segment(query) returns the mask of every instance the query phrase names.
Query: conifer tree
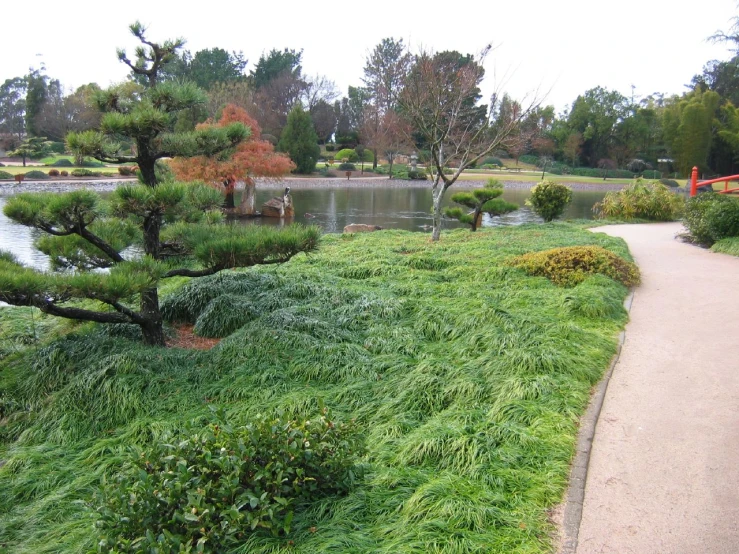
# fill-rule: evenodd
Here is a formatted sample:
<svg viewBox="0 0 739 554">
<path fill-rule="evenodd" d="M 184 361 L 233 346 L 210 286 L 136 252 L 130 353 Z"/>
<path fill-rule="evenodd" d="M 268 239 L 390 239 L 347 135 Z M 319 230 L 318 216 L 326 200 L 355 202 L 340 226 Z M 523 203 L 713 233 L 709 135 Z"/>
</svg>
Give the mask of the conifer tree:
<svg viewBox="0 0 739 554">
<path fill-rule="evenodd" d="M 159 280 L 175 276 L 200 277 L 230 268 L 286 262 L 295 254 L 315 249 L 319 235 L 317 228 L 292 227 L 282 230 L 259 227 L 228 227 L 220 225 L 222 194 L 204 184 L 164 183 L 156 164 L 162 157 L 215 155 L 233 148 L 249 136 L 249 129 L 238 121 L 222 127 L 212 126 L 179 134 L 170 131 L 175 114 L 205 101 L 204 93 L 190 83 L 158 82 L 158 72 L 185 42 L 181 40 L 154 43 L 145 38 L 145 28 L 138 22 L 129 27 L 142 44 L 137 50 L 137 64 L 131 64 L 122 50 L 118 57 L 150 83 L 139 95 L 123 97 L 115 87 L 97 94 L 97 104 L 104 113 L 99 130 L 71 134 L 67 138 L 68 146 L 76 153 L 110 163 L 135 163 L 140 169 L 141 184 L 120 186 L 109 204 L 88 189 L 62 194 L 44 193 L 15 195 L 6 205 L 3 212 L 16 222 L 43 231 L 35 246 L 50 256 L 53 267 L 73 270 L 62 273 L 41 273 L 18 263 L 10 254 L 0 252 L 0 299 L 12 305 L 32 306 L 55 316 L 104 323 L 126 323 L 139 325 L 145 344 L 165 346 L 157 286 Z M 134 141 L 135 154 L 124 154 L 117 140 L 123 137 Z M 124 250 L 139 242 L 142 256 L 124 256 Z M 108 272 L 89 272 L 104 267 Z"/>
<path fill-rule="evenodd" d="M 293 108 L 288 116 L 287 123 L 282 132 L 281 138 L 278 144 L 278 150 L 289 154 L 290 158 L 296 165 L 296 172 L 302 174 L 309 174 L 314 171 L 320 152 L 317 136 L 309 113 L 303 110 L 302 105 L 298 104 Z"/>
<path fill-rule="evenodd" d="M 473 233 L 481 224 L 482 213 L 486 213 L 492 217 L 503 215 L 518 209 L 518 205 L 506 201 L 499 197 L 503 194 L 503 188 L 500 182 L 494 179 L 489 179 L 483 188 L 474 190 L 470 192 L 462 192 L 456 193 L 451 196 L 452 201 L 473 210 L 473 213 L 467 213 L 460 207 L 445 208 L 444 214 L 448 217 L 455 219 L 470 226 Z"/>
</svg>

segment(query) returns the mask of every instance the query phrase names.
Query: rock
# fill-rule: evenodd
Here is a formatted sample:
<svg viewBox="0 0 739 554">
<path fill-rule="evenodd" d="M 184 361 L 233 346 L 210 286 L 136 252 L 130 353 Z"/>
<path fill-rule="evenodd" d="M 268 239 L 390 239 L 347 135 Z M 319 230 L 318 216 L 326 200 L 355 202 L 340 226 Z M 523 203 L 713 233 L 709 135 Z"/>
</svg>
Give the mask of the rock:
<svg viewBox="0 0 739 554">
<path fill-rule="evenodd" d="M 347 233 L 370 232 L 381 230 L 384 228 L 376 225 L 360 224 L 350 224 L 344 227 L 343 233 Z"/>
</svg>

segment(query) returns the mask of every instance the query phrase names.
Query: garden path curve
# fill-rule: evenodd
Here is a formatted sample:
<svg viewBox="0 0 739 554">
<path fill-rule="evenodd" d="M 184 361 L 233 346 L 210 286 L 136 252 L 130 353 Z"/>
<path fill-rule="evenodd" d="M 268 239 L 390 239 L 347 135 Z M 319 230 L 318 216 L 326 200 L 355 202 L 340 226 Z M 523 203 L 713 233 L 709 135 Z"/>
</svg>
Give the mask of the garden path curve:
<svg viewBox="0 0 739 554">
<path fill-rule="evenodd" d="M 596 429 L 587 476 L 577 554 L 708 554 L 739 553 L 739 258 L 711 252 L 674 239 L 683 229 L 679 223 L 638 225 L 613 225 L 593 230 L 624 238 L 642 272 L 642 283 L 635 291 L 623 347 L 608 387 Z"/>
</svg>

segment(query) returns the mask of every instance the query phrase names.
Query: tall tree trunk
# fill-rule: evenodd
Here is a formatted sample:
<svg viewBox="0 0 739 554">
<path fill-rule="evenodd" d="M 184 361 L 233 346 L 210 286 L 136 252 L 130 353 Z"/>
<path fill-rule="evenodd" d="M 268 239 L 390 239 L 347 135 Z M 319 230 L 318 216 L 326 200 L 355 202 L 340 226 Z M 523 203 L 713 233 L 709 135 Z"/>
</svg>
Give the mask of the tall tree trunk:
<svg viewBox="0 0 739 554">
<path fill-rule="evenodd" d="M 433 203 L 432 222 L 432 241 L 436 242 L 436 241 L 440 240 L 441 224 L 442 218 L 441 205 L 445 188 L 443 183 L 437 180 L 432 190 Z"/>
<path fill-rule="evenodd" d="M 392 171 L 393 167 L 394 157 L 392 154 L 390 157 L 389 155 L 389 179 L 392 179 Z"/>
<path fill-rule="evenodd" d="M 243 215 L 253 215 L 256 213 L 255 200 L 255 183 L 251 178 L 247 177 L 245 180 L 245 188 L 241 200 L 239 208 L 239 213 Z"/>
<path fill-rule="evenodd" d="M 372 149 L 373 155 L 373 171 L 376 170 L 377 166 L 377 157 L 378 159 L 377 153 L 377 149 L 375 148 L 376 149 Z"/>
</svg>

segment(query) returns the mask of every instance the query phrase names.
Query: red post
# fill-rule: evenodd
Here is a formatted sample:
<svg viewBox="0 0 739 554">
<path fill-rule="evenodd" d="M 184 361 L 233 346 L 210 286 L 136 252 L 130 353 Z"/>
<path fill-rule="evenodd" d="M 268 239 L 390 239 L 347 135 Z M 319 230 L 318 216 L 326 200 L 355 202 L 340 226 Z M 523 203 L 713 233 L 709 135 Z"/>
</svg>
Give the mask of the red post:
<svg viewBox="0 0 739 554">
<path fill-rule="evenodd" d="M 692 197 L 696 196 L 697 192 L 697 188 L 698 170 L 697 166 L 694 166 L 692 170 L 691 180 L 690 197 Z"/>
</svg>

